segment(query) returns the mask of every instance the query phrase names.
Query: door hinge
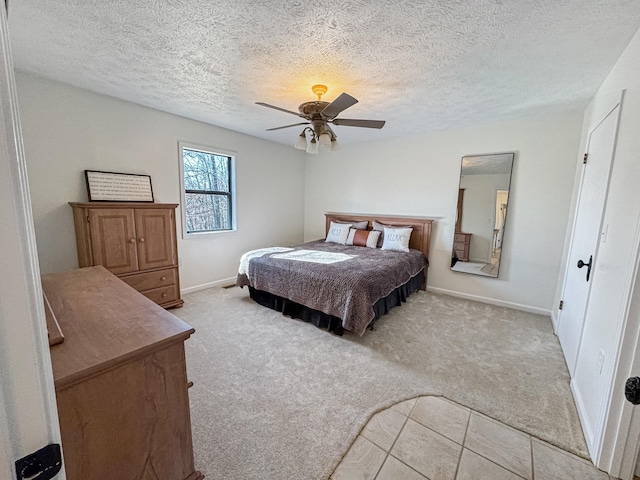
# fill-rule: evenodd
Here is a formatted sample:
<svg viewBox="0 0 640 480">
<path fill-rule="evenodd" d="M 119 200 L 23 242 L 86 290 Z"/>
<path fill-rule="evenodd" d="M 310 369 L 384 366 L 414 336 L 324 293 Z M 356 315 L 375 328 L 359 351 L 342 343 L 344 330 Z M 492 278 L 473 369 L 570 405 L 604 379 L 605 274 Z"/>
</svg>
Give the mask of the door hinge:
<svg viewBox="0 0 640 480">
<path fill-rule="evenodd" d="M 587 164 L 588 157 L 588 153 L 585 153 L 583 159 L 583 164 Z"/>
<path fill-rule="evenodd" d="M 20 480 L 30 479 L 39 480 L 50 480 L 59 473 L 62 467 L 62 458 L 60 444 L 50 444 L 35 452 L 20 459 L 15 462 L 17 479 Z"/>
<path fill-rule="evenodd" d="M 561 310 L 563 309 L 563 302 L 562 299 L 559 303 L 559 305 L 558 309 Z"/>
</svg>

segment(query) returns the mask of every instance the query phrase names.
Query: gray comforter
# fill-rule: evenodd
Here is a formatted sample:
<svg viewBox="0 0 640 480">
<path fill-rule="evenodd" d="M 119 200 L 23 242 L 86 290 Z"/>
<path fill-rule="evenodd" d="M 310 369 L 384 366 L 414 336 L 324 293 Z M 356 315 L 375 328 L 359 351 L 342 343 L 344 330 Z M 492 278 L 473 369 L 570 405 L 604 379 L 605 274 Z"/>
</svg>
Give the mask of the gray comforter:
<svg viewBox="0 0 640 480">
<path fill-rule="evenodd" d="M 269 254 L 250 260 L 246 274 L 238 274 L 237 286 L 248 286 L 280 296 L 303 305 L 340 318 L 345 329 L 362 335 L 375 316 L 373 306 L 377 300 L 388 295 L 395 289 L 408 281 L 429 264 L 422 252 L 415 250 L 408 252 L 399 252 L 330 243 L 319 240 L 294 247 L 295 250 L 316 250 L 342 253 L 356 256 L 348 260 L 330 264 L 320 264 L 284 259 L 273 258 L 277 253 Z"/>
</svg>

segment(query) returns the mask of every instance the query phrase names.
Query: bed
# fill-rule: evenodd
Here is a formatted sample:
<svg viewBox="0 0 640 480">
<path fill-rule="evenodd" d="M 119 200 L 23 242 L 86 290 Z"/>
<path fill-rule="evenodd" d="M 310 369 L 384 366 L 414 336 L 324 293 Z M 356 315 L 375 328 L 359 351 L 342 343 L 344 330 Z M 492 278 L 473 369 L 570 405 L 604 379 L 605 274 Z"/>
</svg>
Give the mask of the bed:
<svg viewBox="0 0 640 480">
<path fill-rule="evenodd" d="M 338 243 L 327 243 L 323 239 L 291 247 L 277 247 L 252 251 L 243 256 L 236 284 L 241 287 L 248 286 L 250 297 L 259 304 L 281 312 L 285 315 L 304 320 L 339 335 L 343 334 L 345 330 L 361 335 L 392 308 L 406 301 L 407 297 L 419 289 L 426 290 L 429 249 L 433 219 L 414 217 L 362 215 L 326 213 L 326 232 L 329 236 L 331 225 L 350 223 L 366 227 L 364 235 L 375 227 L 379 230 L 381 226 L 398 228 L 397 232 L 411 226 L 411 235 L 408 243 L 409 251 L 400 251 L 345 245 Z"/>
</svg>

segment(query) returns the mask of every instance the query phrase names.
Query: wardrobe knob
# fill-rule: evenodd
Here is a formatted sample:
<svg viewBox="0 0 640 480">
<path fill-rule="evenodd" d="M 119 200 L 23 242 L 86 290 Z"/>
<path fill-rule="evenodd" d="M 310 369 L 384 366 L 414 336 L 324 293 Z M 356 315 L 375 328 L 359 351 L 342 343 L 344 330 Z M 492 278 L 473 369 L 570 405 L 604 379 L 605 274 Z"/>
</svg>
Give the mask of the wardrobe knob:
<svg viewBox="0 0 640 480">
<path fill-rule="evenodd" d="M 145 242 L 145 241 L 144 237 L 140 237 L 139 240 L 141 243 Z"/>
<path fill-rule="evenodd" d="M 135 238 L 131 238 L 129 241 L 130 243 L 134 243 L 136 242 Z"/>
</svg>

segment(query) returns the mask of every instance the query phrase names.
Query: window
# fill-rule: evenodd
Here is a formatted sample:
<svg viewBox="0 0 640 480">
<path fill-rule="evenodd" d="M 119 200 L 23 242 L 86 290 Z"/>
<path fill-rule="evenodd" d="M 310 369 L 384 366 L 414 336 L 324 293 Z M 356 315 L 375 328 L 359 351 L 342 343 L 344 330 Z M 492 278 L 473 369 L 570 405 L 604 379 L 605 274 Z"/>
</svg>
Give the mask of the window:
<svg viewBox="0 0 640 480">
<path fill-rule="evenodd" d="M 185 235 L 198 233 L 234 230 L 235 226 L 234 217 L 235 198 L 234 171 L 234 155 L 212 149 L 196 147 L 180 144 L 180 151 L 183 200 L 182 204 L 183 218 L 183 231 Z"/>
</svg>

